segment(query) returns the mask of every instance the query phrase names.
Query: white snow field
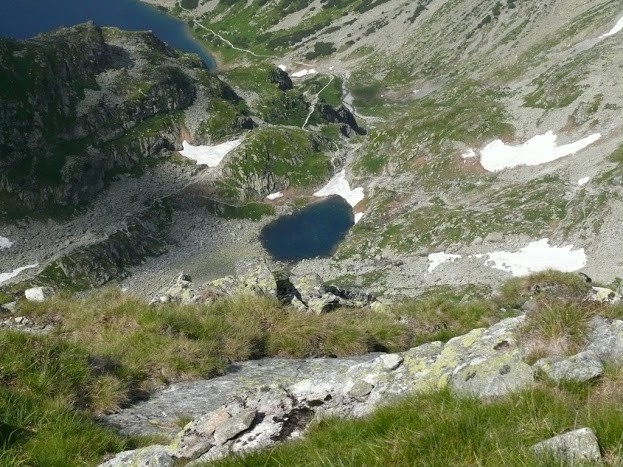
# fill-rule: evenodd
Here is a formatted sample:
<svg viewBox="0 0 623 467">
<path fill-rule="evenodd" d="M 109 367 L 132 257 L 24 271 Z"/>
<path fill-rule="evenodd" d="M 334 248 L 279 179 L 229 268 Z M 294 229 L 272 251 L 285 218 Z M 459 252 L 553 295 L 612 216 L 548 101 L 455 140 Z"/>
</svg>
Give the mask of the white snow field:
<svg viewBox="0 0 623 467">
<path fill-rule="evenodd" d="M 22 267 L 16 269 L 11 272 L 7 273 L 0 273 L 0 284 L 1 284 L 15 277 L 25 270 L 26 270 L 38 267 L 38 264 L 31 264 L 33 265 L 29 265 Z"/>
<path fill-rule="evenodd" d="M 278 64 L 278 68 L 282 70 L 282 71 L 286 71 L 287 67 L 284 65 L 280 64 L 279 66 Z"/>
<path fill-rule="evenodd" d="M 230 141 L 218 145 L 210 146 L 194 146 L 183 140 L 183 150 L 178 152 L 183 156 L 196 161 L 198 165 L 206 165 L 212 168 L 217 167 L 226 155 L 237 147 L 242 143 L 242 139 Z"/>
<path fill-rule="evenodd" d="M 364 214 L 365 213 L 361 212 L 359 213 L 355 213 L 354 216 L 354 223 L 356 224 L 363 218 Z"/>
<path fill-rule="evenodd" d="M 444 252 L 439 252 L 437 253 L 433 253 L 428 255 L 428 259 L 429 263 L 428 268 L 428 272 L 430 273 L 443 263 L 449 262 L 453 262 L 457 260 L 462 258 L 462 255 L 448 254 Z"/>
<path fill-rule="evenodd" d="M 269 200 L 275 200 L 280 198 L 284 196 L 282 192 L 277 192 L 268 195 L 265 197 Z"/>
<path fill-rule="evenodd" d="M 344 169 L 336 174 L 334 176 L 322 189 L 314 193 L 313 196 L 318 197 L 324 197 L 332 195 L 338 195 L 343 198 L 353 207 L 363 200 L 365 196 L 362 186 L 351 190 L 349 183 L 346 179 L 345 171 Z"/>
<path fill-rule="evenodd" d="M 317 72 L 315 68 L 311 68 L 313 69 L 304 69 L 297 72 L 291 74 L 291 77 L 296 78 L 300 78 L 304 77 L 308 75 L 316 74 Z"/>
<path fill-rule="evenodd" d="M 525 247 L 516 252 L 512 252 L 500 251 L 489 253 L 485 265 L 493 268 L 512 273 L 514 277 L 524 276 L 534 272 L 543 271 L 549 269 L 554 269 L 565 272 L 571 272 L 576 271 L 584 267 L 587 262 L 587 258 L 584 249 L 573 250 L 573 245 L 561 247 L 549 246 L 549 239 L 546 238 L 530 243 Z"/>
<path fill-rule="evenodd" d="M 491 172 L 495 172 L 519 166 L 534 166 L 550 162 L 573 154 L 589 146 L 601 138 L 601 133 L 596 133 L 572 143 L 560 146 L 556 146 L 557 136 L 551 130 L 543 135 L 538 135 L 518 146 L 507 145 L 502 140 L 495 140 L 482 149 L 480 162 L 483 168 Z"/>
<path fill-rule="evenodd" d="M 8 238 L 0 236 L 0 250 L 9 248 L 14 244 Z"/>
<path fill-rule="evenodd" d="M 599 38 L 604 39 L 613 35 L 614 35 L 623 30 L 623 17 L 621 17 L 614 27 L 607 33 L 604 34 Z"/>
<path fill-rule="evenodd" d="M 590 180 L 590 177 L 584 177 L 578 180 L 578 184 L 579 186 L 583 186 L 587 184 Z"/>
</svg>

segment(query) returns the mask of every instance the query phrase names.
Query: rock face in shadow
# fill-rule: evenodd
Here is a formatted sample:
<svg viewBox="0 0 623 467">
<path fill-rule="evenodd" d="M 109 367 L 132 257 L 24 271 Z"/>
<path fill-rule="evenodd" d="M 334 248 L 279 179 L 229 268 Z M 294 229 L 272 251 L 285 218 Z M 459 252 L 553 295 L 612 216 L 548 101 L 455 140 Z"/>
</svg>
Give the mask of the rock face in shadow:
<svg viewBox="0 0 623 467">
<path fill-rule="evenodd" d="M 32 211 L 50 214 L 58 207 L 69 209 L 90 200 L 100 192 L 117 172 L 137 172 L 163 154 L 180 146 L 183 121 L 182 111 L 192 105 L 200 94 L 225 100 L 240 99 L 230 88 L 208 72 L 198 58 L 175 51 L 149 32 L 127 32 L 112 28 L 100 28 L 92 22 L 40 35 L 25 41 L 0 39 L 0 100 L 3 104 L 0 108 L 0 199 L 3 203 L 3 213 L 11 217 L 20 217 Z"/>
</svg>

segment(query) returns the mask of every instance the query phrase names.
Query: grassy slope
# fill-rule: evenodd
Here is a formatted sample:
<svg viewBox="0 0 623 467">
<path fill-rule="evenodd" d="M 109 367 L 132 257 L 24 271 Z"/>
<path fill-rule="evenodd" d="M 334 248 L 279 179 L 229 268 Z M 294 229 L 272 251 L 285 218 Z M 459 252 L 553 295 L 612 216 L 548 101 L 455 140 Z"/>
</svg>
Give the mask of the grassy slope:
<svg viewBox="0 0 623 467">
<path fill-rule="evenodd" d="M 268 356 L 293 357 L 361 354 L 373 350 L 400 351 L 426 342 L 449 339 L 477 327 L 487 326 L 509 314 L 500 308 L 510 308 L 526 299 L 535 284 L 553 285 L 542 296 L 541 311 L 525 330 L 525 338 L 532 341 L 561 343 L 561 333 L 582 337 L 588 319 L 595 310 L 590 307 L 569 304 L 566 300 L 577 302 L 588 287 L 573 275 L 547 272 L 528 278 L 509 282 L 495 298 L 487 298 L 476 290 L 439 290 L 419 299 L 403 303 L 383 312 L 344 309 L 325 315 L 302 314 L 281 305 L 272 299 L 244 296 L 219 301 L 211 305 L 182 306 L 170 304 L 154 307 L 114 290 L 99 292 L 86 299 L 58 297 L 42 304 L 20 303 L 18 313 L 41 323 L 54 323 L 56 329 L 49 336 L 33 336 L 0 330 L 0 364 L 3 387 L 0 391 L 0 441 L 4 447 L 1 460 L 7 465 L 93 465 L 105 453 L 118 451 L 153 441 L 122 437 L 94 423 L 93 415 L 123 407 L 135 397 L 170 382 L 219 375 L 228 362 Z M 382 411 L 367 421 L 345 422 L 327 422 L 314 429 L 304 451 L 311 456 L 332 456 L 331 450 L 315 455 L 315 439 L 326 439 L 325 428 L 353 450 L 354 461 L 371 449 L 368 440 L 371 435 L 392 437 L 401 430 L 403 439 L 414 417 L 437 410 L 434 405 L 444 401 L 447 395 L 434 395 L 429 398 L 413 399 Z M 472 401 L 452 401 L 447 404 L 465 404 L 474 414 L 483 409 L 490 425 L 507 418 L 504 414 L 518 404 L 529 404 L 531 395 L 525 393 L 493 410 Z M 372 448 L 379 463 L 391 460 L 392 443 L 380 442 Z M 562 420 L 568 420 L 576 397 L 585 397 L 585 391 L 560 401 Z M 621 307 L 598 310 L 610 317 L 623 316 Z M 446 424 L 459 423 L 461 414 L 450 410 Z M 394 419 L 391 426 L 375 426 L 374 417 L 385 420 Z M 405 462 L 415 451 L 413 447 L 395 462 Z M 577 341 L 571 339 L 565 353 L 577 350 Z M 277 455 L 289 455 L 290 446 L 276 450 Z M 554 345 L 541 345 L 535 358 Z M 544 398 L 555 389 L 544 385 Z M 422 428 L 423 439 L 434 435 Z M 405 418 L 385 415 L 405 412 Z M 481 448 L 491 449 L 490 439 Z M 507 428 L 501 427 L 501 440 Z"/>
</svg>

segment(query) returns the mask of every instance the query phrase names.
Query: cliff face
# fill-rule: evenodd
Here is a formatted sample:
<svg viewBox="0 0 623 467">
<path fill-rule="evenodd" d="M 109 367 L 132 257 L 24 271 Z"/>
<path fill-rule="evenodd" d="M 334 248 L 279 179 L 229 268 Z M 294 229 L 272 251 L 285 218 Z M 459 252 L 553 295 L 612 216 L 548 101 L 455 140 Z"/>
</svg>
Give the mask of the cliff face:
<svg viewBox="0 0 623 467">
<path fill-rule="evenodd" d="M 6 209 L 23 212 L 53 206 L 71 206 L 90 200 L 105 184 L 107 178 L 117 172 L 135 169 L 147 158 L 156 157 L 162 149 L 171 149 L 179 139 L 180 128 L 178 112 L 192 104 L 198 94 L 194 73 L 204 68 L 202 63 L 171 49 L 150 33 L 132 33 L 100 28 L 90 23 L 34 37 L 26 41 L 0 40 L 0 149 L 0 196 Z"/>
</svg>

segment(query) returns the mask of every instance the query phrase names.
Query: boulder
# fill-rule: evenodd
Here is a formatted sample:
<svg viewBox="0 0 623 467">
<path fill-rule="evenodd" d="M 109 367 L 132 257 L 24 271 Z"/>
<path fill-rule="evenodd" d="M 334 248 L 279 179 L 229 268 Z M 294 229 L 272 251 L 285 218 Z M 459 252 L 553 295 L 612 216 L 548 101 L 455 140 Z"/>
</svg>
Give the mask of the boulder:
<svg viewBox="0 0 623 467">
<path fill-rule="evenodd" d="M 313 274 L 294 275 L 290 276 L 290 282 L 296 290 L 301 301 L 307 303 L 313 298 L 321 298 L 326 292 L 321 279 L 318 274 L 313 273 Z"/>
<path fill-rule="evenodd" d="M 121 452 L 108 461 L 100 465 L 100 467 L 174 467 L 175 463 L 174 459 L 169 448 L 161 445 L 154 445 L 148 447 L 131 451 Z"/>
<path fill-rule="evenodd" d="M 275 278 L 265 259 L 256 259 L 243 260 L 238 262 L 235 267 L 235 276 L 241 286 L 258 294 L 270 295 L 276 297 L 277 295 L 277 283 Z"/>
<path fill-rule="evenodd" d="M 49 287 L 36 287 L 25 290 L 25 296 L 28 301 L 37 302 L 42 302 L 51 297 L 55 294 L 54 288 Z"/>
<path fill-rule="evenodd" d="M 545 358 L 536 362 L 533 368 L 542 371 L 551 379 L 557 382 L 565 381 L 586 382 L 599 378 L 604 373 L 604 368 L 602 363 L 597 355 L 594 351 L 589 350 L 577 354 L 568 358 Z"/>
<path fill-rule="evenodd" d="M 618 365 L 623 365 L 623 321 L 619 320 L 608 320 L 602 317 L 596 316 L 591 319 L 589 323 L 588 344 L 585 350 L 593 351 L 603 363 Z"/>
<path fill-rule="evenodd" d="M 180 274 L 170 286 L 162 297 L 158 298 L 162 303 L 173 302 L 185 304 L 189 304 L 195 302 L 196 293 L 192 288 L 192 280 L 190 276 L 181 272 Z"/>
<path fill-rule="evenodd" d="M 532 447 L 533 452 L 539 456 L 548 455 L 552 456 L 556 459 L 570 465 L 601 464 L 602 460 L 600 449 L 597 438 L 593 431 L 589 428 L 582 428 L 559 435 L 541 442 Z"/>
</svg>

